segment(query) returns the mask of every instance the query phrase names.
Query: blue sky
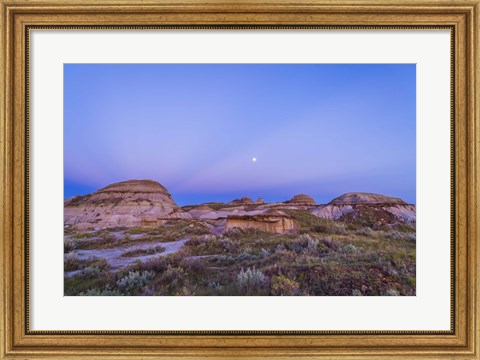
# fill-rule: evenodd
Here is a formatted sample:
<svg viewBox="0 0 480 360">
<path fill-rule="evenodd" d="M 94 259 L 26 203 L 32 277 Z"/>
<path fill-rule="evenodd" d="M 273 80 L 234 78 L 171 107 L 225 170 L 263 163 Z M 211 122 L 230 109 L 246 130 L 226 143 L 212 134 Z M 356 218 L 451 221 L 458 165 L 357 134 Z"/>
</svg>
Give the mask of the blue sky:
<svg viewBox="0 0 480 360">
<path fill-rule="evenodd" d="M 216 201 L 227 201 L 244 196 L 255 198 L 261 197 L 269 202 L 286 200 L 299 193 L 309 194 L 322 204 L 346 192 L 363 191 L 399 197 L 411 203 L 416 203 L 416 69 L 414 64 L 331 64 L 70 64 L 64 64 L 64 198 L 92 192 L 111 183 L 132 179 L 153 179 L 165 185 L 179 205 Z"/>
</svg>

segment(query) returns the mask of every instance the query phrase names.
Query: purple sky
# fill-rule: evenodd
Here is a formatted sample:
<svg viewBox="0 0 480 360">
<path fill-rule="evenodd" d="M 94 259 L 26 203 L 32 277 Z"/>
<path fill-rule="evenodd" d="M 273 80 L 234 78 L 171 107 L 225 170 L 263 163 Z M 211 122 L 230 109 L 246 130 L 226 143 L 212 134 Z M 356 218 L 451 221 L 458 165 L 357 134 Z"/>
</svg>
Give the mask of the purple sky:
<svg viewBox="0 0 480 360">
<path fill-rule="evenodd" d="M 286 200 L 299 193 L 309 194 L 322 204 L 346 192 L 363 191 L 399 197 L 411 203 L 416 203 L 416 132 L 416 65 L 329 65 L 323 64 L 301 65 L 291 64 L 279 65 L 93 64 L 65 64 L 64 70 L 64 154 L 65 198 L 89 193 L 114 182 L 132 179 L 153 179 L 167 187 L 179 205 L 215 201 L 227 201 L 244 196 L 264 198 L 268 202 Z"/>
</svg>

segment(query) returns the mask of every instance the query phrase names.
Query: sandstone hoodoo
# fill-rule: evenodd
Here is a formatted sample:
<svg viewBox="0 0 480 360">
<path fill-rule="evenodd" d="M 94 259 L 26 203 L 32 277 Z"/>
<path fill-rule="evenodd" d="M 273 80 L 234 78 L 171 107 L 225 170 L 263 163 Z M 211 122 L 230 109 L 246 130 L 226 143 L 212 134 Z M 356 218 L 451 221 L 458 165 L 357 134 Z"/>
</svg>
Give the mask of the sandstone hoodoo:
<svg viewBox="0 0 480 360">
<path fill-rule="evenodd" d="M 271 210 L 262 214 L 252 215 L 244 215 L 240 216 L 232 215 L 228 216 L 225 229 L 226 231 L 237 228 L 251 228 L 273 233 L 284 233 L 296 228 L 295 223 L 292 217 L 281 211 L 275 210 Z"/>
<path fill-rule="evenodd" d="M 156 226 L 166 219 L 177 218 L 191 218 L 191 216 L 183 211 L 175 203 L 167 189 L 157 182 L 150 180 L 130 180 L 113 184 L 85 196 L 79 196 L 66 200 L 64 204 L 64 221 L 66 225 L 74 226 L 78 229 L 97 228 L 144 226 Z"/>
<path fill-rule="evenodd" d="M 416 209 L 415 205 L 407 203 L 401 199 L 378 194 L 366 193 L 348 193 L 333 199 L 330 203 L 316 207 L 310 212 L 319 217 L 350 222 L 362 222 L 378 226 L 389 224 L 394 224 L 400 222 L 406 223 L 412 225 L 416 225 Z"/>
<path fill-rule="evenodd" d="M 303 194 L 300 194 L 296 195 L 291 199 L 286 202 L 286 203 L 291 204 L 310 205 L 317 205 L 316 201 L 310 196 L 308 195 Z"/>
</svg>

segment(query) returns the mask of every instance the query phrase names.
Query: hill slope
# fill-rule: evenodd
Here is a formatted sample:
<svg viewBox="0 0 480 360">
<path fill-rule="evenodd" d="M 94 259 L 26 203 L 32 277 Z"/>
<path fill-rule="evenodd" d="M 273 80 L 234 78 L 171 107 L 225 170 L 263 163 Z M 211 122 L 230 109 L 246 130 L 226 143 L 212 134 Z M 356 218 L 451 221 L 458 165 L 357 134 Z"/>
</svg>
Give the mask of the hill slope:
<svg viewBox="0 0 480 360">
<path fill-rule="evenodd" d="M 366 193 L 359 193 L 347 193 L 336 198 L 326 205 L 322 205 L 312 210 L 312 214 L 319 217 L 350 222 L 358 222 L 364 225 L 370 226 L 396 223 L 401 222 L 411 225 L 416 225 L 416 206 L 412 204 L 407 203 L 401 199 L 378 194 Z"/>
<path fill-rule="evenodd" d="M 67 199 L 64 204 L 64 224 L 69 225 L 75 225 L 77 229 L 94 228 L 104 228 L 120 226 L 128 227 L 149 224 L 155 224 L 165 218 L 190 218 L 191 216 L 183 211 L 176 205 L 167 189 L 157 182 L 150 180 L 130 180 L 110 185 L 91 194 Z"/>
</svg>

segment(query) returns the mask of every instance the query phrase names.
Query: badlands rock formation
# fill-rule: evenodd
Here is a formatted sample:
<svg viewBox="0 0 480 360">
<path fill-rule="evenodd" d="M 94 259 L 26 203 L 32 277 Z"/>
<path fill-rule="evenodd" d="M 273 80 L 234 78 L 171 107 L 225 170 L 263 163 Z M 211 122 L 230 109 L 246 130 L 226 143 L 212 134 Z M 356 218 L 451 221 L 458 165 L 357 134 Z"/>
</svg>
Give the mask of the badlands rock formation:
<svg viewBox="0 0 480 360">
<path fill-rule="evenodd" d="M 205 215 L 207 215 L 213 212 L 214 211 L 212 208 L 205 204 L 201 205 L 196 207 L 194 207 L 190 210 L 187 212 L 194 218 L 200 218 Z"/>
<path fill-rule="evenodd" d="M 67 199 L 64 204 L 64 221 L 66 225 L 74 226 L 78 229 L 97 228 L 144 226 L 156 226 L 166 219 L 177 218 L 191 218 L 191 215 L 184 212 L 176 205 L 167 189 L 157 182 L 150 180 L 132 180 L 113 184 L 87 195 Z"/>
<path fill-rule="evenodd" d="M 284 232 L 295 228 L 294 220 L 285 213 L 291 210 L 307 211 L 319 217 L 348 222 L 359 222 L 377 225 L 394 224 L 401 222 L 414 226 L 416 222 L 416 205 L 408 204 L 400 199 L 383 195 L 366 193 L 348 193 L 334 199 L 328 204 L 318 205 L 312 197 L 304 194 L 295 195 L 292 199 L 282 203 L 265 203 L 262 198 L 254 201 L 246 196 L 226 203 L 216 202 L 180 207 L 176 205 L 168 190 L 157 182 L 149 180 L 131 180 L 110 185 L 91 194 L 71 198 L 64 201 L 64 221 L 66 226 L 74 226 L 79 230 L 91 228 L 98 229 L 115 227 L 156 226 L 173 219 L 185 219 L 194 223 L 216 228 L 218 232 L 235 227 L 253 227 L 273 232 Z"/>
<path fill-rule="evenodd" d="M 316 201 L 310 196 L 308 195 L 303 194 L 299 194 L 297 195 L 296 195 L 291 199 L 285 202 L 289 204 L 313 205 L 317 205 Z"/>
<path fill-rule="evenodd" d="M 403 200 L 399 198 L 391 197 L 379 194 L 368 193 L 358 192 L 353 192 L 344 194 L 332 200 L 329 204 L 338 204 L 336 205 L 345 204 L 350 204 L 348 205 L 357 204 L 371 204 L 369 205 L 378 204 L 406 204 Z"/>
<path fill-rule="evenodd" d="M 251 198 L 247 197 L 243 197 L 240 199 L 236 199 L 232 201 L 229 202 L 228 205 L 249 205 L 254 204 L 254 202 Z"/>
<path fill-rule="evenodd" d="M 284 233 L 289 231 L 295 229 L 296 225 L 292 217 L 283 212 L 276 210 L 270 210 L 264 213 L 253 215 L 232 215 L 227 217 L 225 229 L 226 231 L 237 228 L 252 228 L 273 233 Z"/>
<path fill-rule="evenodd" d="M 414 226 L 416 222 L 416 205 L 408 204 L 401 199 L 378 194 L 364 193 L 348 193 L 334 199 L 328 204 L 319 206 L 310 211 L 315 215 L 324 218 L 349 221 L 355 220 L 362 217 L 376 220 L 380 224 L 391 224 L 397 222 L 404 222 Z"/>
</svg>

